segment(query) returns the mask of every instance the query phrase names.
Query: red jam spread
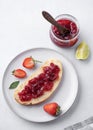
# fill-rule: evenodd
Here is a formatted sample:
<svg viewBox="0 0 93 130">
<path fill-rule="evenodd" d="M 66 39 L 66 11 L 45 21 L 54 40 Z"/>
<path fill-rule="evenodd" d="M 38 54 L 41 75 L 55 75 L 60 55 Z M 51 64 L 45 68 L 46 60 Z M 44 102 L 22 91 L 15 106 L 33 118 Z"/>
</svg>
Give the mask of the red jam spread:
<svg viewBox="0 0 93 130">
<path fill-rule="evenodd" d="M 19 98 L 22 102 L 26 101 L 30 101 L 32 98 L 36 98 L 41 96 L 45 93 L 43 92 L 50 91 L 53 87 L 54 82 L 57 78 L 58 80 L 60 68 L 56 65 L 54 63 L 50 63 L 50 64 L 49 66 L 45 66 L 43 69 L 43 72 L 36 77 L 35 77 L 32 79 L 28 81 L 28 83 L 22 91 L 18 93 L 19 97 Z"/>
<path fill-rule="evenodd" d="M 55 36 L 55 37 L 51 34 L 50 33 L 51 40 L 55 43 L 60 46 L 67 47 L 72 46 L 77 42 L 78 38 L 76 37 L 79 31 L 78 27 L 77 27 L 76 23 L 68 19 L 61 19 L 57 21 L 58 23 L 64 27 L 65 27 L 71 32 L 64 36 L 58 31 L 58 29 L 54 26 L 52 26 L 52 31 Z M 68 40 L 70 41 L 65 41 Z M 56 37 L 58 38 L 55 38 Z"/>
<path fill-rule="evenodd" d="M 68 40 L 74 38 L 76 35 L 78 30 L 76 24 L 72 21 L 64 19 L 60 19 L 62 20 L 58 20 L 57 22 L 64 27 L 66 27 L 70 32 L 71 33 L 67 33 L 69 34 L 65 36 L 61 35 L 57 28 L 54 26 L 53 29 L 54 34 L 59 38 L 63 40 Z"/>
</svg>

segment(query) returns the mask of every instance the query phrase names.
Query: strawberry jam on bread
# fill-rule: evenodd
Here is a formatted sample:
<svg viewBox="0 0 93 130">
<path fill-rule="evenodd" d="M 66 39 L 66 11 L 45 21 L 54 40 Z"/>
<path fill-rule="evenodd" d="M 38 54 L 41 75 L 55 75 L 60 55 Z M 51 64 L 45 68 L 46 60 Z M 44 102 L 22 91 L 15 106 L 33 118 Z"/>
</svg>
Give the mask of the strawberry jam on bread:
<svg viewBox="0 0 93 130">
<path fill-rule="evenodd" d="M 62 64 L 59 60 L 55 59 L 50 59 L 48 60 L 37 70 L 21 84 L 18 86 L 14 93 L 14 97 L 17 102 L 24 105 L 32 105 L 40 103 L 44 101 L 50 97 L 57 88 L 61 80 L 62 76 Z"/>
</svg>

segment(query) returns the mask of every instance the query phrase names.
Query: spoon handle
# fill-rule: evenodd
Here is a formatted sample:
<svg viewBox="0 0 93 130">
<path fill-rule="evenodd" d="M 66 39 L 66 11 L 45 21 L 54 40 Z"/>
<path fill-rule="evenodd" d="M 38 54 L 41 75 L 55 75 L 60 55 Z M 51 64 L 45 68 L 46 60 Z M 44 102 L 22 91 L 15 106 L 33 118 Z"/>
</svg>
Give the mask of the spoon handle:
<svg viewBox="0 0 93 130">
<path fill-rule="evenodd" d="M 48 12 L 44 11 L 43 10 L 42 14 L 45 19 L 52 24 L 57 27 L 57 28 L 62 35 L 64 35 L 64 33 L 65 33 L 69 30 L 67 28 L 63 27 L 61 27 L 63 26 L 59 24 Z"/>
<path fill-rule="evenodd" d="M 58 25 L 54 18 L 48 13 L 49 12 L 44 11 L 42 13 L 45 19 L 50 22 L 50 23 L 54 25 Z"/>
</svg>

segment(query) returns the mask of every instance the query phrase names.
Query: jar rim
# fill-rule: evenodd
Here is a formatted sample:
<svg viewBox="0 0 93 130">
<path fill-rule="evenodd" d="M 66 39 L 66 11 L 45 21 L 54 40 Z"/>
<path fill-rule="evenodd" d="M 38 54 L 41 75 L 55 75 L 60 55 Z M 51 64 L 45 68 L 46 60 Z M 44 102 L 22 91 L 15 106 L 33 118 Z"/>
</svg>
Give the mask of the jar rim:
<svg viewBox="0 0 93 130">
<path fill-rule="evenodd" d="M 55 25 L 51 25 L 50 33 L 54 36 L 53 37 L 61 42 L 68 42 L 73 40 L 77 38 L 75 37 L 78 37 L 80 33 L 80 29 L 78 21 L 75 17 L 69 14 L 62 14 L 58 15 L 56 18 L 55 16 L 55 20 L 60 20 L 62 18 L 63 20 L 63 18 L 73 21 L 76 25 L 78 30 L 76 35 L 72 38 L 67 40 L 58 38 L 54 33 L 52 29 L 52 27 Z"/>
</svg>

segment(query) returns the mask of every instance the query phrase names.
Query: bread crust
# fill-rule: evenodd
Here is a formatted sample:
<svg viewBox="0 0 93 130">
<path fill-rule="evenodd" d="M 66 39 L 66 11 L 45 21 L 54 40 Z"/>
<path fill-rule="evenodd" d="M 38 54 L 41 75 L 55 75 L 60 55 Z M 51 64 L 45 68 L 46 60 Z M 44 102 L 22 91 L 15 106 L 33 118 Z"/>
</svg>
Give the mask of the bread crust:
<svg viewBox="0 0 93 130">
<path fill-rule="evenodd" d="M 60 60 L 53 58 L 54 59 L 49 59 L 37 70 L 29 77 L 23 82 L 24 83 L 19 84 L 14 93 L 14 97 L 17 102 L 23 105 L 33 105 L 38 104 L 48 99 L 54 92 L 57 88 L 61 80 L 63 71 L 62 64 Z M 39 97 L 34 99 L 35 98 L 31 99 L 31 101 L 21 101 L 19 98 L 19 97 L 18 93 L 22 91 L 24 88 L 26 84 L 27 86 L 28 81 L 37 76 L 41 73 L 43 72 L 43 67 L 48 66 L 51 64 L 49 63 L 53 63 L 59 66 L 60 69 L 59 74 L 59 78 L 54 81 L 54 83 L 53 88 L 49 91 L 44 92 L 44 94 L 43 95 Z"/>
</svg>

